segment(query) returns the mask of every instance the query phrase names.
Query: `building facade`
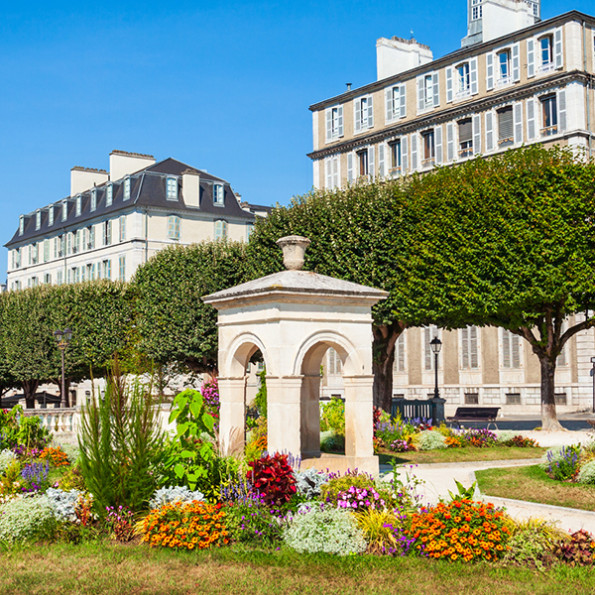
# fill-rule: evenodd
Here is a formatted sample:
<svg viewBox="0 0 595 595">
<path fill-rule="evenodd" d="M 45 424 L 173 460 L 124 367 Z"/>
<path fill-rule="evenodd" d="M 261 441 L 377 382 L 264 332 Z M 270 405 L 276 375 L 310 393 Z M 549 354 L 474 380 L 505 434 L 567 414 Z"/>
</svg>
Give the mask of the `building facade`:
<svg viewBox="0 0 595 595">
<path fill-rule="evenodd" d="M 110 155 L 110 171 L 78 167 L 71 169 L 71 192 L 69 196 L 20 217 L 18 230 L 6 245 L 8 249 L 7 287 L 11 291 L 42 284 L 61 284 L 97 279 L 130 280 L 136 269 L 158 251 L 170 245 L 186 245 L 205 240 L 223 238 L 244 241 L 248 238 L 256 216 L 265 215 L 269 208 L 243 203 L 225 180 L 170 158 L 157 163 L 151 155 L 113 151 Z"/>
<path fill-rule="evenodd" d="M 362 179 L 389 179 L 467 160 L 478 155 L 490 155 L 533 143 L 570 145 L 591 156 L 593 151 L 595 36 L 595 18 L 574 11 L 540 22 L 540 2 L 531 0 L 468 0 L 468 32 L 459 50 L 434 60 L 430 48 L 412 39 L 379 39 L 377 43 L 377 81 L 312 105 L 314 149 L 312 153 L 314 187 L 328 189 L 340 188 Z M 498 405 L 510 412 L 538 411 L 540 403 L 540 371 L 538 361 L 525 341 L 503 329 L 471 327 L 450 332 L 431 327 L 406 329 L 395 346 L 394 395 L 420 399 L 433 395 L 434 361 L 428 343 L 436 335 L 443 341 L 439 374 L 442 395 L 447 398 L 447 411 L 464 404 Z M 594 399 L 590 357 L 595 355 L 594 334 L 592 330 L 574 335 L 559 358 L 556 375 L 557 401 L 562 411 L 590 408 Z M 341 363 L 334 352 L 328 351 L 323 392 L 327 395 L 341 394 Z"/>
</svg>

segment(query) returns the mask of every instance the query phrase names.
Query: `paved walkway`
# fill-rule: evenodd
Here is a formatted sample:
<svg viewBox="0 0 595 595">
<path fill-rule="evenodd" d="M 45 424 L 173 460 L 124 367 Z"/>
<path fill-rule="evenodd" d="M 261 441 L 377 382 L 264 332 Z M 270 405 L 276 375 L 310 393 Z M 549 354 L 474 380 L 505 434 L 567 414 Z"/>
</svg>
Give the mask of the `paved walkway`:
<svg viewBox="0 0 595 595">
<path fill-rule="evenodd" d="M 449 498 L 449 491 L 457 493 L 456 480 L 466 487 L 470 487 L 475 480 L 475 471 L 481 469 L 533 465 L 539 463 L 540 459 L 514 460 L 434 464 L 425 464 L 414 466 L 407 466 L 406 470 L 425 483 L 417 490 L 423 497 L 421 502 L 435 504 L 441 498 Z M 595 533 L 595 512 L 591 512 L 483 495 L 477 489 L 476 497 L 500 507 L 504 506 L 513 518 L 523 520 L 530 518 L 542 519 L 554 523 L 561 529 L 572 531 L 583 529 Z M 523 436 L 535 438 L 540 445 L 547 447 L 589 442 L 593 440 L 593 433 L 572 431 L 547 433 L 522 431 Z"/>
</svg>

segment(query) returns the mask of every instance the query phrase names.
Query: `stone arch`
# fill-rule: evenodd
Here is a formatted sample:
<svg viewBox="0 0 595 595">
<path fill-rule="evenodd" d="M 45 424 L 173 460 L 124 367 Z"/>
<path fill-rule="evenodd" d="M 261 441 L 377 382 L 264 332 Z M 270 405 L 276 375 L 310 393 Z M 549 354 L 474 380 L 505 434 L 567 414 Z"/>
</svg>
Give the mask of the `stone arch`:
<svg viewBox="0 0 595 595">
<path fill-rule="evenodd" d="M 227 349 L 227 355 L 224 359 L 224 364 L 220 372 L 221 376 L 232 378 L 244 377 L 246 366 L 250 359 L 257 350 L 261 351 L 266 366 L 273 365 L 269 360 L 267 351 L 263 343 L 258 336 L 252 333 L 243 333 L 234 339 Z"/>
</svg>

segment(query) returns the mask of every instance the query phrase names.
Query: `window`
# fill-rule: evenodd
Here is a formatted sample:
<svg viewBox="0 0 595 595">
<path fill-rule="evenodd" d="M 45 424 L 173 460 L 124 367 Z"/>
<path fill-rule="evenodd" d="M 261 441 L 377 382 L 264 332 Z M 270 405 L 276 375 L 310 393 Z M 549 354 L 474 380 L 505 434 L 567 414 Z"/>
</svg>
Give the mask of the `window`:
<svg viewBox="0 0 595 595">
<path fill-rule="evenodd" d="M 389 150 L 390 164 L 390 174 L 396 174 L 401 173 L 402 163 L 402 149 L 401 140 L 399 139 L 388 143 Z"/>
<path fill-rule="evenodd" d="M 329 348 L 327 351 L 327 375 L 331 375 L 336 376 L 342 374 L 342 362 L 338 354 L 335 349 Z"/>
<path fill-rule="evenodd" d="M 166 180 L 166 200 L 178 200 L 178 183 L 177 179 L 169 176 Z"/>
<path fill-rule="evenodd" d="M 94 189 L 91 191 L 90 204 L 90 208 L 91 212 L 96 210 L 97 202 L 97 191 L 98 190 Z"/>
<path fill-rule="evenodd" d="M 68 214 L 68 203 L 65 199 L 62 204 L 62 220 L 63 222 L 67 220 Z"/>
<path fill-rule="evenodd" d="M 174 240 L 180 240 L 180 217 L 178 216 L 172 215 L 168 217 L 168 238 Z"/>
<path fill-rule="evenodd" d="M 549 136 L 558 133 L 558 120 L 556 95 L 555 93 L 540 98 L 542 115 L 542 127 L 541 132 L 543 136 Z"/>
<path fill-rule="evenodd" d="M 464 396 L 464 401 L 465 405 L 478 405 L 479 403 L 479 394 L 477 393 L 465 393 Z"/>
<path fill-rule="evenodd" d="M 423 150 L 423 155 L 422 164 L 427 166 L 428 165 L 433 165 L 435 158 L 435 141 L 434 130 L 432 129 L 421 133 L 422 138 Z"/>
<path fill-rule="evenodd" d="M 90 281 L 94 280 L 94 265 L 90 264 L 86 264 L 86 279 Z"/>
<path fill-rule="evenodd" d="M 406 89 L 404 84 L 401 84 L 385 89 L 386 105 L 386 123 L 391 122 L 399 118 L 404 118 L 406 115 Z"/>
<path fill-rule="evenodd" d="M 119 280 L 121 281 L 125 281 L 126 279 L 126 257 L 122 254 L 119 258 Z"/>
<path fill-rule="evenodd" d="M 246 241 L 248 241 L 249 240 L 254 228 L 254 224 L 251 223 L 247 223 L 246 226 Z"/>
<path fill-rule="evenodd" d="M 73 267 L 72 272 L 72 280 L 74 283 L 78 283 L 80 280 L 80 271 L 78 267 Z"/>
<path fill-rule="evenodd" d="M 112 225 L 110 220 L 104 222 L 103 227 L 103 242 L 104 246 L 108 246 L 111 244 L 112 240 Z"/>
<path fill-rule="evenodd" d="M 48 209 L 48 226 L 52 226 L 54 223 L 54 208 L 52 204 Z"/>
<path fill-rule="evenodd" d="M 51 275 L 50 273 L 46 273 L 44 276 L 44 283 L 47 284 L 51 284 L 52 280 Z"/>
<path fill-rule="evenodd" d="M 563 406 L 567 405 L 567 398 L 566 393 L 555 393 L 554 397 L 555 399 L 555 404 Z"/>
<path fill-rule="evenodd" d="M 21 282 L 19 281 L 15 281 L 13 284 L 13 289 L 16 290 L 20 290 L 21 286 Z"/>
<path fill-rule="evenodd" d="M 213 184 L 213 202 L 215 205 L 222 206 L 224 205 L 224 188 L 223 184 Z"/>
<path fill-rule="evenodd" d="M 457 77 L 457 83 L 456 92 L 458 96 L 464 96 L 470 94 L 471 90 L 470 70 L 470 66 L 468 62 L 466 62 L 461 64 L 456 67 Z"/>
<path fill-rule="evenodd" d="M 470 326 L 460 330 L 461 350 L 461 365 L 462 369 L 479 369 L 478 344 L 478 327 L 474 326 Z"/>
<path fill-rule="evenodd" d="M 498 126 L 498 146 L 507 146 L 512 145 L 514 141 L 513 126 L 513 106 L 508 106 L 497 110 Z"/>
<path fill-rule="evenodd" d="M 478 20 L 482 18 L 482 0 L 471 0 L 471 20 L 473 21 Z"/>
<path fill-rule="evenodd" d="M 354 121 L 355 125 L 354 128 L 356 133 L 372 128 L 374 124 L 373 119 L 373 99 L 371 95 L 361 97 L 354 100 Z"/>
<path fill-rule="evenodd" d="M 95 248 L 95 233 L 94 228 L 93 226 L 89 226 L 86 231 L 87 231 L 86 236 L 86 248 L 87 250 L 91 250 Z"/>
<path fill-rule="evenodd" d="M 423 328 L 424 348 L 424 369 L 427 371 L 433 370 L 435 358 L 434 354 L 431 350 L 430 342 L 434 337 L 441 339 L 440 335 L 440 331 L 435 325 L 431 325 Z"/>
<path fill-rule="evenodd" d="M 424 76 L 423 82 L 424 88 L 424 100 L 426 107 L 432 107 L 433 105 L 434 88 L 433 87 L 433 78 L 431 74 L 429 74 Z"/>
<path fill-rule="evenodd" d="M 329 189 L 334 189 L 340 187 L 339 156 L 327 157 L 324 162 L 325 164 L 326 188 Z"/>
<path fill-rule="evenodd" d="M 108 206 L 112 205 L 113 199 L 113 186 L 112 184 L 108 184 L 106 188 L 106 206 Z"/>
<path fill-rule="evenodd" d="M 43 242 L 43 256 L 44 262 L 49 262 L 50 258 L 50 243 L 49 239 L 45 239 Z"/>
<path fill-rule="evenodd" d="M 126 239 L 126 217 L 127 216 L 123 215 L 119 218 L 119 241 L 123 243 Z"/>
<path fill-rule="evenodd" d="M 416 80 L 417 84 L 418 104 L 418 113 L 422 113 L 439 105 L 439 98 L 438 77 L 438 73 L 430 73 L 418 76 Z"/>
<path fill-rule="evenodd" d="M 72 233 L 68 232 L 66 235 L 67 241 L 67 249 L 66 254 L 68 255 L 72 253 Z"/>
<path fill-rule="evenodd" d="M 326 125 L 326 142 L 339 138 L 343 136 L 343 106 L 337 106 L 326 109 L 325 113 Z"/>
<path fill-rule="evenodd" d="M 520 393 L 507 393 L 506 396 L 506 405 L 521 405 L 521 397 Z"/>
<path fill-rule="evenodd" d="M 29 263 L 32 264 L 37 264 L 38 260 L 38 244 L 34 243 L 29 246 Z"/>
<path fill-rule="evenodd" d="M 472 118 L 465 118 L 465 119 L 458 121 L 459 145 L 459 155 L 462 159 L 473 155 L 473 135 Z"/>
<path fill-rule="evenodd" d="M 521 337 L 505 329 L 501 329 L 501 343 L 502 353 L 501 357 L 502 367 L 507 368 L 517 369 L 521 367 Z"/>
<path fill-rule="evenodd" d="M 405 334 L 401 333 L 398 338 L 395 344 L 394 367 L 394 372 L 406 372 L 406 351 Z"/>
<path fill-rule="evenodd" d="M 217 220 L 214 224 L 214 240 L 222 240 L 227 238 L 227 222 L 223 220 Z"/>
<path fill-rule="evenodd" d="M 73 242 L 74 240 L 74 252 L 76 253 L 80 253 L 82 248 L 81 243 L 82 245 L 82 230 L 76 230 L 74 233 Z"/>
<path fill-rule="evenodd" d="M 104 260 L 102 263 L 102 272 L 103 278 L 110 280 L 111 278 L 111 260 Z"/>
<path fill-rule="evenodd" d="M 509 83 L 511 76 L 511 72 L 510 63 L 511 57 L 510 50 L 506 49 L 497 53 L 498 77 L 500 84 Z"/>
<path fill-rule="evenodd" d="M 80 216 L 81 214 L 81 209 L 82 197 L 79 195 L 78 195 L 75 200 L 75 216 Z"/>
<path fill-rule="evenodd" d="M 58 269 L 56 279 L 56 283 L 59 285 L 63 284 L 63 271 Z"/>
<path fill-rule="evenodd" d="M 553 67 L 553 35 L 547 35 L 539 39 L 540 60 L 541 70 L 547 70 Z"/>
<path fill-rule="evenodd" d="M 37 210 L 35 214 L 35 229 L 38 230 L 40 229 L 41 225 L 41 211 L 39 210 Z"/>
<path fill-rule="evenodd" d="M 129 199 L 130 199 L 131 187 L 131 182 L 130 178 L 126 178 L 124 181 L 123 190 L 123 200 L 125 201 Z"/>
<path fill-rule="evenodd" d="M 38 284 L 38 278 L 35 276 L 30 278 L 28 283 L 29 287 L 36 287 Z"/>
<path fill-rule="evenodd" d="M 368 150 L 364 149 L 356 152 L 357 159 L 358 173 L 359 176 L 367 176 L 369 173 L 369 169 Z"/>
<path fill-rule="evenodd" d="M 23 235 L 24 231 L 24 228 L 25 220 L 23 215 L 21 215 L 19 219 L 19 235 Z"/>
<path fill-rule="evenodd" d="M 13 270 L 14 269 L 19 268 L 21 265 L 21 253 L 20 248 L 17 248 L 12 251 Z"/>
</svg>

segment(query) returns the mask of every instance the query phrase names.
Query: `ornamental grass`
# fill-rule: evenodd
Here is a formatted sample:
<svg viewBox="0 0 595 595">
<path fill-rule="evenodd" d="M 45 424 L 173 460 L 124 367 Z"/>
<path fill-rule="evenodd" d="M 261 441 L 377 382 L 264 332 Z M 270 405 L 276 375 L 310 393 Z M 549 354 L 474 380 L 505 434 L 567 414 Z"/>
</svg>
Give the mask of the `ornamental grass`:
<svg viewBox="0 0 595 595">
<path fill-rule="evenodd" d="M 225 523 L 225 513 L 222 509 L 222 504 L 211 504 L 201 501 L 193 501 L 188 503 L 174 502 L 151 511 L 137 526 L 142 536 L 142 542 L 148 543 L 152 547 L 166 547 L 174 549 L 206 549 L 212 547 L 217 547 L 229 543 L 228 534 Z"/>
<path fill-rule="evenodd" d="M 492 504 L 486 504 L 465 499 L 461 499 L 447 503 L 441 503 L 425 512 L 413 514 L 409 534 L 416 539 L 415 548 L 423 555 L 433 558 L 453 561 L 460 560 L 467 562 L 482 560 L 492 561 L 501 558 L 506 552 L 510 531 L 506 524 L 506 519 L 501 511 L 495 510 Z"/>
</svg>

